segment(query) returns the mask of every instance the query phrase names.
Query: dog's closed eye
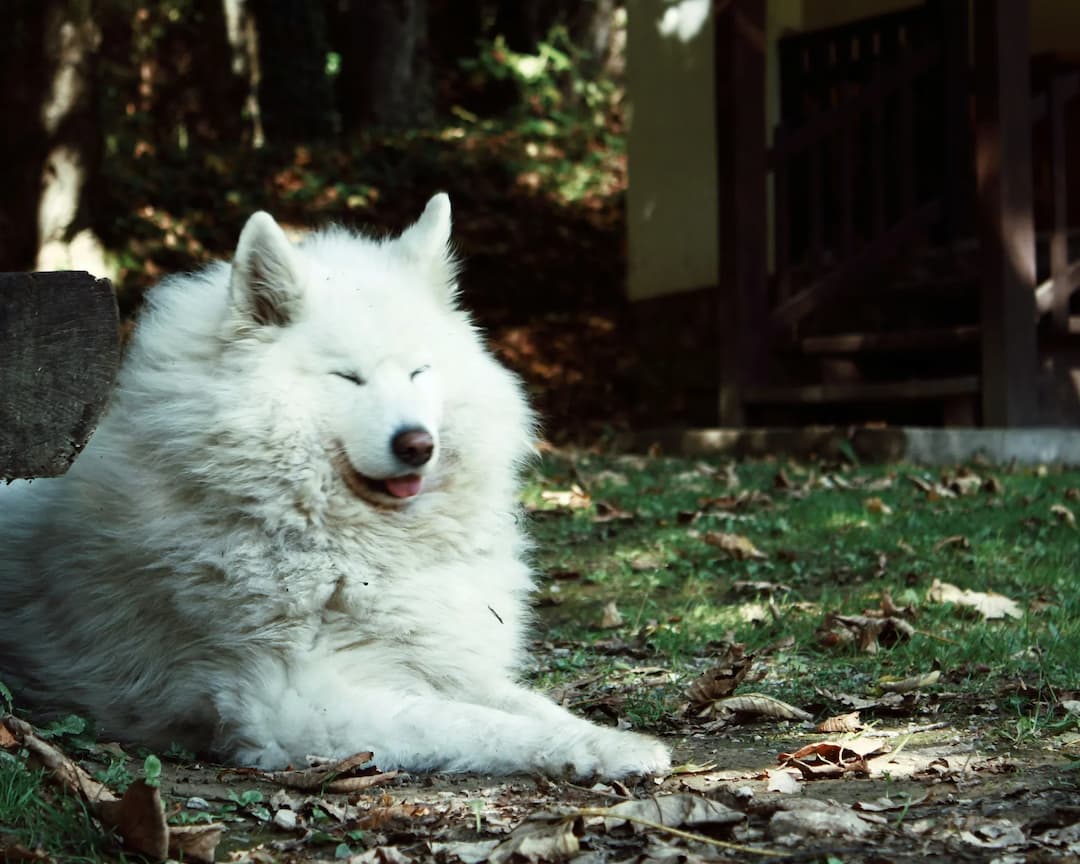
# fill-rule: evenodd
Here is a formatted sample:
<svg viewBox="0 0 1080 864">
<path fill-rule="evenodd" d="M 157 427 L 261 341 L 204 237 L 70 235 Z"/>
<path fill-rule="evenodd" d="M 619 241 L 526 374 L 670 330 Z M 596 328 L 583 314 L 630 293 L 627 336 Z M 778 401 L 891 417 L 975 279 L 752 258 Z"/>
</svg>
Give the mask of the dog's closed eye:
<svg viewBox="0 0 1080 864">
<path fill-rule="evenodd" d="M 362 377 L 354 373 L 348 372 L 335 372 L 331 373 L 357 386 L 362 386 L 367 383 Z"/>
<path fill-rule="evenodd" d="M 430 369 L 430 364 L 424 364 L 410 373 L 410 378 L 415 380 L 418 376 Z"/>
</svg>

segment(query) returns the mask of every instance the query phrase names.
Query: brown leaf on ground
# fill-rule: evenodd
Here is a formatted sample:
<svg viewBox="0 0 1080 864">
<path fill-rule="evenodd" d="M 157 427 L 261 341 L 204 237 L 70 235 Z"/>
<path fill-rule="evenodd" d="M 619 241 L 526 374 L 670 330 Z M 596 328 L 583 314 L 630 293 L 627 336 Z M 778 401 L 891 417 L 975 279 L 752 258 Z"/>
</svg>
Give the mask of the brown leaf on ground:
<svg viewBox="0 0 1080 864">
<path fill-rule="evenodd" d="M 978 592 L 967 589 L 961 589 L 954 585 L 935 579 L 931 586 L 928 596 L 932 602 L 943 603 L 952 603 L 963 608 L 971 609 L 987 619 L 1000 619 L 1005 617 L 1022 618 L 1023 612 L 1016 602 L 1006 596 L 992 592 Z"/>
<path fill-rule="evenodd" d="M 41 848 L 30 849 L 19 843 L 8 843 L 0 836 L 0 861 L 7 862 L 50 862 L 54 860 Z"/>
<path fill-rule="evenodd" d="M 914 627 L 902 618 L 896 617 L 845 616 L 829 612 L 817 631 L 819 643 L 826 647 L 835 647 L 854 643 L 858 645 L 859 649 L 867 653 L 876 653 L 881 646 L 890 647 L 898 642 L 911 638 L 915 632 Z"/>
<path fill-rule="evenodd" d="M 624 520 L 632 520 L 636 518 L 636 514 L 621 508 L 609 502 L 603 501 L 597 501 L 595 508 L 595 513 L 592 518 L 592 522 L 597 523 L 601 523 Z"/>
<path fill-rule="evenodd" d="M 1075 529 L 1077 525 L 1075 516 L 1071 509 L 1061 504 L 1053 504 L 1050 509 L 1051 514 L 1061 523 L 1067 525 L 1071 528 Z"/>
<path fill-rule="evenodd" d="M 766 787 L 767 791 L 776 792 L 783 794 L 793 794 L 799 790 L 799 783 L 798 776 L 790 770 L 767 770 L 764 775 L 768 778 Z"/>
<path fill-rule="evenodd" d="M 900 617 L 911 621 L 917 617 L 915 610 L 912 606 L 898 607 L 892 597 L 891 593 L 886 589 L 882 591 L 880 603 L 881 613 L 886 617 Z"/>
<path fill-rule="evenodd" d="M 373 757 L 373 753 L 365 751 L 335 762 L 321 764 L 305 769 L 268 772 L 254 772 L 257 776 L 293 789 L 339 793 L 355 792 L 388 782 L 397 776 L 397 771 L 381 772 L 373 765 L 368 765 Z"/>
<path fill-rule="evenodd" d="M 493 864 L 507 864 L 511 862 L 544 862 L 572 857 L 580 851 L 580 837 L 584 830 L 581 820 L 568 814 L 539 812 L 531 815 L 514 829 L 508 837 L 491 850 L 487 860 Z"/>
<path fill-rule="evenodd" d="M 966 550 L 970 549 L 971 545 L 969 539 L 963 535 L 954 535 L 945 538 L 936 543 L 933 548 L 935 552 L 947 547 L 956 548 Z"/>
<path fill-rule="evenodd" d="M 225 827 L 214 823 L 199 826 L 199 840 L 188 843 L 191 833 L 167 825 L 158 789 L 149 786 L 141 779 L 133 782 L 123 797 L 119 798 L 106 786 L 95 780 L 59 750 L 38 737 L 30 724 L 9 715 L 3 718 L 3 724 L 19 743 L 33 754 L 50 773 L 51 778 L 71 793 L 79 796 L 104 825 L 115 830 L 128 850 L 155 858 L 177 857 L 182 853 L 188 861 L 213 862 L 216 845 Z"/>
<path fill-rule="evenodd" d="M 864 728 L 864 724 L 861 723 L 859 710 L 846 713 L 828 718 L 817 725 L 814 731 L 822 733 L 847 733 L 856 732 Z"/>
<path fill-rule="evenodd" d="M 876 496 L 867 499 L 864 503 L 865 508 L 868 512 L 880 515 L 891 515 L 894 511 L 881 498 Z"/>
<path fill-rule="evenodd" d="M 806 779 L 840 776 L 849 772 L 869 773 L 867 758 L 889 752 L 889 747 L 884 741 L 859 738 L 844 742 L 834 742 L 828 741 L 809 744 L 792 753 L 781 753 L 778 757 L 778 763 L 783 766 L 793 766 L 798 768 Z"/>
<path fill-rule="evenodd" d="M 898 679 L 882 679 L 879 683 L 880 689 L 885 692 L 898 693 L 909 693 L 937 683 L 941 674 L 938 669 L 924 674 Z"/>
<path fill-rule="evenodd" d="M 851 809 L 835 802 L 825 802 L 797 797 L 783 800 L 783 806 L 771 817 L 768 827 L 768 835 L 777 844 L 794 847 L 805 844 L 808 838 L 823 836 L 851 840 L 863 837 L 873 830 L 873 826 L 859 816 Z"/>
<path fill-rule="evenodd" d="M 767 559 L 767 555 L 761 551 L 745 536 L 717 531 L 708 531 L 703 537 L 705 542 L 726 552 L 738 560 L 762 560 Z"/>
<path fill-rule="evenodd" d="M 610 831 L 628 822 L 636 833 L 640 833 L 651 825 L 660 825 L 671 828 L 694 827 L 706 825 L 717 826 L 730 826 L 746 820 L 744 814 L 719 802 L 695 795 L 683 793 L 677 793 L 644 799 L 627 801 L 605 808 L 590 811 L 590 815 L 603 815 L 605 830 Z"/>
<path fill-rule="evenodd" d="M 611 629 L 619 627 L 624 623 L 623 616 L 617 607 L 616 602 L 613 600 L 605 604 L 599 626 L 602 629 Z"/>
<path fill-rule="evenodd" d="M 0 724 L 0 748 L 5 749 L 13 749 L 19 746 L 19 741 L 12 732 L 8 729 L 6 725 Z"/>
<path fill-rule="evenodd" d="M 98 809 L 98 814 L 104 826 L 114 829 L 122 837 L 127 847 L 147 856 L 160 859 L 169 857 L 169 834 L 159 789 L 148 785 L 141 779 L 137 779 L 129 787 L 120 800 L 102 801 Z"/>
<path fill-rule="evenodd" d="M 591 496 L 577 484 L 573 484 L 568 490 L 541 490 L 541 499 L 559 509 L 575 510 L 588 508 L 592 502 Z"/>
<path fill-rule="evenodd" d="M 787 720 L 810 721 L 813 715 L 797 707 L 767 695 L 751 693 L 717 700 L 713 703 L 714 713 L 737 715 L 742 718 L 767 718 Z"/>
<path fill-rule="evenodd" d="M 723 657 L 719 658 L 716 665 L 706 671 L 687 688 L 686 694 L 690 702 L 690 709 L 695 712 L 708 707 L 715 701 L 729 696 L 745 678 L 753 662 L 754 655 L 745 655 L 745 646 L 741 644 L 729 645 Z"/>
</svg>

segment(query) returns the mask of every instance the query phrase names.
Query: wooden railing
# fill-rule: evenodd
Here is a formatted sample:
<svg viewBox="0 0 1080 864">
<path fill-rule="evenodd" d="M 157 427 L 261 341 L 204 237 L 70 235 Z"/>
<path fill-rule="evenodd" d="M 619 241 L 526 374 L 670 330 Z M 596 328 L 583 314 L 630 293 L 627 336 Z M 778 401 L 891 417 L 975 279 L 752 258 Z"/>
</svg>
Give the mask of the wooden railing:
<svg viewBox="0 0 1080 864">
<path fill-rule="evenodd" d="M 861 86 L 838 105 L 812 115 L 798 128 L 777 127 L 769 154 L 774 200 L 774 264 L 771 279 L 774 323 L 791 326 L 875 266 L 898 253 L 919 234 L 928 230 L 941 214 L 940 201 L 920 189 L 927 186 L 917 176 L 915 92 L 930 76 L 940 74 L 941 52 L 936 46 L 911 52 Z M 793 243 L 793 211 L 805 214 L 805 237 Z"/>
<path fill-rule="evenodd" d="M 1051 332 L 1067 336 L 1070 332 L 1070 297 L 1080 286 L 1080 260 L 1070 260 L 1068 244 L 1068 222 L 1067 201 L 1068 185 L 1067 156 L 1069 148 L 1066 138 L 1066 110 L 1069 102 L 1080 93 L 1080 73 L 1052 75 L 1047 90 L 1034 96 L 1032 103 L 1032 123 L 1049 122 L 1049 151 L 1050 183 L 1052 194 L 1052 223 L 1049 230 L 1049 277 L 1036 288 L 1036 303 L 1040 315 L 1049 314 Z M 1073 142 L 1074 150 L 1078 142 Z"/>
</svg>

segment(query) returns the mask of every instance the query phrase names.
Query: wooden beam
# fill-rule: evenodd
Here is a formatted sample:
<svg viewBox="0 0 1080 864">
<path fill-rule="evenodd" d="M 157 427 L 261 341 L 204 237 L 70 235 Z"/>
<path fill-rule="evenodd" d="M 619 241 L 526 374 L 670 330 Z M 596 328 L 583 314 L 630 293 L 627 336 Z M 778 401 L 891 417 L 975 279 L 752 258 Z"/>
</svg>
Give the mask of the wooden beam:
<svg viewBox="0 0 1080 864">
<path fill-rule="evenodd" d="M 978 394 L 980 385 L 978 376 L 958 376 L 953 378 L 930 379 L 917 379 L 898 381 L 770 387 L 751 389 L 747 391 L 747 400 L 752 403 L 765 404 L 817 404 L 863 402 L 926 401 L 948 397 Z"/>
<path fill-rule="evenodd" d="M 120 354 L 117 305 L 109 282 L 81 272 L 0 274 L 0 480 L 63 475 L 89 439 L 107 402 L 118 366 Z"/>
<path fill-rule="evenodd" d="M 765 107 L 766 44 L 765 31 L 765 0 L 732 0 L 715 4 L 716 121 L 718 133 L 719 273 L 717 326 L 719 363 L 718 415 L 722 425 L 743 425 L 743 389 L 756 383 L 766 372 L 768 356 L 768 308 L 766 246 L 767 158 Z"/>
<path fill-rule="evenodd" d="M 824 303 L 834 299 L 857 285 L 858 281 L 870 275 L 875 268 L 882 268 L 918 237 L 929 229 L 940 216 L 940 204 L 932 202 L 913 211 L 823 277 L 777 305 L 771 313 L 776 326 L 793 325 Z"/>
<path fill-rule="evenodd" d="M 981 274 L 983 423 L 989 426 L 1019 426 L 1037 423 L 1036 377 L 1035 284 L 1035 245 L 1033 224 L 1028 0 L 981 0 L 975 5 L 976 113 L 975 169 L 978 197 Z"/>
<path fill-rule="evenodd" d="M 887 332 L 844 333 L 824 336 L 806 337 L 799 343 L 804 354 L 849 354 L 867 352 L 903 352 L 937 350 L 978 344 L 981 330 L 977 325 L 960 325 L 955 327 L 926 328 Z"/>
</svg>

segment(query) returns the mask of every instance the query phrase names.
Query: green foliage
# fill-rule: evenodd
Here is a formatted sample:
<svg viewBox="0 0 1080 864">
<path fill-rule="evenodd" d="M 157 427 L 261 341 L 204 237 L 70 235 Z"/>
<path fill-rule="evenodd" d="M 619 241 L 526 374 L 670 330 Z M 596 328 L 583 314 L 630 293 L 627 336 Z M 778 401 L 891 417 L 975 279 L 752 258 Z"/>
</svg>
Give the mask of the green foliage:
<svg viewBox="0 0 1080 864">
<path fill-rule="evenodd" d="M 686 460 L 583 456 L 546 458 L 525 495 L 527 506 L 545 517 L 532 519 L 540 571 L 565 574 L 542 587 L 557 603 L 543 609 L 553 626 L 549 637 L 574 649 L 553 659 L 542 687 L 573 680 L 612 661 L 587 646 L 614 637 L 649 648 L 657 663 L 692 678 L 715 643 L 729 640 L 772 651 L 752 689 L 798 703 L 819 702 L 822 689 L 874 696 L 881 678 L 906 678 L 938 669 L 956 698 L 980 701 L 989 693 L 1015 694 L 1000 734 L 1012 743 L 1028 743 L 1076 726 L 1073 716 L 1062 720 L 1056 694 L 1080 687 L 1080 596 L 1076 591 L 1076 531 L 1052 509 L 1078 500 L 1080 472 L 980 468 L 943 472 L 947 478 L 980 473 L 994 482 L 961 494 L 927 494 L 926 485 L 944 483 L 934 474 L 911 466 L 868 466 L 855 463 L 808 465 L 748 462 L 731 466 Z M 915 636 L 866 654 L 855 644 L 830 645 L 818 631 L 829 612 L 858 616 L 879 608 L 887 591 L 896 605 L 913 607 Z M 1012 598 L 1024 612 L 1020 618 L 989 619 L 931 596 L 935 580 Z M 655 729 L 683 696 L 676 688 L 630 691 L 622 711 L 638 725 Z M 712 531 L 745 536 L 766 557 L 741 559 L 704 540 Z M 615 630 L 599 630 L 602 606 L 614 600 L 625 622 Z M 567 507 L 557 493 L 576 482 L 587 494 Z"/>
<path fill-rule="evenodd" d="M 145 757 L 143 769 L 144 780 L 147 785 L 154 787 L 160 786 L 162 768 L 162 764 L 159 758 L 152 754 L 150 754 Z"/>
<path fill-rule="evenodd" d="M 44 772 L 29 769 L 12 754 L 0 751 L 0 835 L 29 849 L 40 848 L 57 860 L 68 862 L 101 861 L 108 846 L 112 845 L 111 840 L 91 818 L 82 802 L 46 783 Z"/>
<path fill-rule="evenodd" d="M 13 696 L 9 688 L 5 685 L 3 681 L 0 681 L 0 713 L 12 711 L 13 705 Z"/>
</svg>

